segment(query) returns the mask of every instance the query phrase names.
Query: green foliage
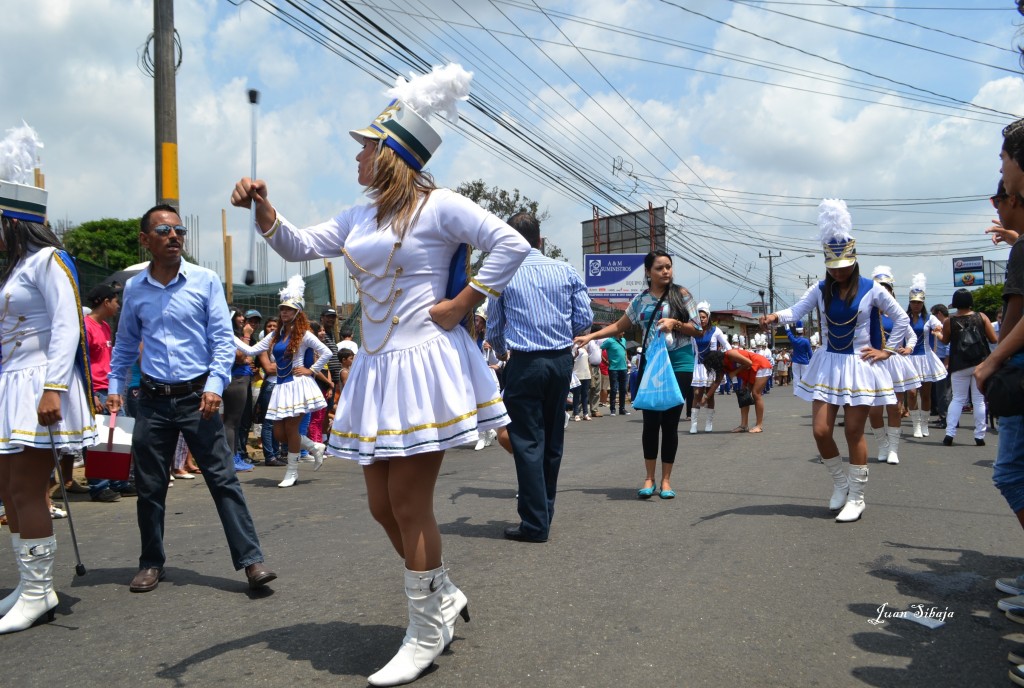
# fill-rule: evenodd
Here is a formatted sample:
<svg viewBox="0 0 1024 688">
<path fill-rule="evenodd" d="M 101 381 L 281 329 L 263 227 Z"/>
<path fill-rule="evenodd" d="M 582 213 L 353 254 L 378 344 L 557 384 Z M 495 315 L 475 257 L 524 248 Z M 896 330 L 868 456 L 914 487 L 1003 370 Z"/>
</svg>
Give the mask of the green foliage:
<svg viewBox="0 0 1024 688">
<path fill-rule="evenodd" d="M 987 284 L 974 290 L 972 294 L 974 301 L 974 310 L 978 312 L 982 312 L 987 315 L 994 321 L 997 314 L 1001 311 L 1003 304 L 1002 296 L 1003 290 L 1003 284 Z"/>
<path fill-rule="evenodd" d="M 507 220 L 518 212 L 530 212 L 542 223 L 551 216 L 548 212 L 540 210 L 539 203 L 521 194 L 518 189 L 513 189 L 511 193 L 495 186 L 488 189 L 487 184 L 481 179 L 461 183 L 454 191 L 475 202 L 482 207 L 503 220 Z M 550 240 L 544 239 L 543 244 L 543 254 L 551 258 L 568 262 L 561 249 Z M 473 260 L 472 271 L 477 272 L 484 261 L 486 254 L 475 250 Z"/>
<path fill-rule="evenodd" d="M 86 222 L 65 231 L 63 235 L 64 245 L 73 256 L 80 257 L 92 263 L 106 267 L 113 271 L 119 270 L 139 262 L 139 218 L 123 220 L 110 218 Z"/>
</svg>

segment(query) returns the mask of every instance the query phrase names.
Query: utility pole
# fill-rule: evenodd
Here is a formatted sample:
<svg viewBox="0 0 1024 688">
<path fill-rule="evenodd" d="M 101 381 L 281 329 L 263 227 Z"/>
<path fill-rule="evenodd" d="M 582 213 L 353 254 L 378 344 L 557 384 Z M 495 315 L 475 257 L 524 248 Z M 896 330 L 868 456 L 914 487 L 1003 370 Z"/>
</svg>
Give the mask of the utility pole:
<svg viewBox="0 0 1024 688">
<path fill-rule="evenodd" d="M 782 255 L 781 251 L 774 255 L 770 249 L 767 255 L 763 255 L 759 253 L 759 258 L 767 258 L 769 262 L 768 290 L 769 296 L 768 304 L 770 309 L 768 312 L 771 313 L 775 312 L 775 299 L 773 273 L 773 259 Z"/>
<path fill-rule="evenodd" d="M 154 28 L 153 39 L 154 53 L 152 62 L 154 82 L 155 140 L 156 204 L 169 204 L 179 209 L 178 159 L 176 129 L 175 38 L 173 0 L 154 0 Z"/>
</svg>

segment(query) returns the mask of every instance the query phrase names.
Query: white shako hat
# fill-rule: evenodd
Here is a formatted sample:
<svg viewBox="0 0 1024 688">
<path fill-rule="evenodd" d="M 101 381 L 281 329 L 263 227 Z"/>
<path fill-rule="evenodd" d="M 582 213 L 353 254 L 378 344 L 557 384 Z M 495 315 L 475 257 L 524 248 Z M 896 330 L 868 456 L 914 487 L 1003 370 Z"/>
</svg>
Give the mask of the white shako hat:
<svg viewBox="0 0 1024 688">
<path fill-rule="evenodd" d="M 844 201 L 839 199 L 824 199 L 818 206 L 819 215 L 818 219 L 819 237 L 824 252 L 826 268 L 841 268 L 853 265 L 857 262 L 855 246 L 855 241 L 851 236 L 852 219 Z"/>
<path fill-rule="evenodd" d="M 280 305 L 290 307 L 299 310 L 304 310 L 304 298 L 305 284 L 303 278 L 299 275 L 294 275 L 288 279 L 286 286 L 279 291 L 280 300 Z"/>
<path fill-rule="evenodd" d="M 24 122 L 21 127 L 9 129 L 0 143 L 0 215 L 38 223 L 45 223 L 48 193 L 41 185 L 41 180 L 37 179 L 36 170 L 37 151 L 43 147 L 35 131 Z"/>
<path fill-rule="evenodd" d="M 368 127 L 348 132 L 360 144 L 367 138 L 378 140 L 392 149 L 416 171 L 422 170 L 441 143 L 441 135 L 428 121 L 433 113 L 443 113 L 450 122 L 454 123 L 458 120 L 457 101 L 468 99 L 470 83 L 473 75 L 454 62 L 442 67 L 436 65 L 428 75 L 410 75 L 411 79 L 407 82 L 403 76 L 396 79 L 395 86 L 385 93 L 393 99 Z"/>
<path fill-rule="evenodd" d="M 876 282 L 889 285 L 894 287 L 895 282 L 892 268 L 886 265 L 877 265 L 872 271 L 872 279 Z"/>
<path fill-rule="evenodd" d="M 909 296 L 909 300 L 914 301 L 925 302 L 926 292 L 926 276 L 922 273 L 913 274 Z"/>
<path fill-rule="evenodd" d="M 707 313 L 710 317 L 711 311 L 711 304 L 707 301 L 702 301 L 697 304 L 697 311 Z"/>
</svg>

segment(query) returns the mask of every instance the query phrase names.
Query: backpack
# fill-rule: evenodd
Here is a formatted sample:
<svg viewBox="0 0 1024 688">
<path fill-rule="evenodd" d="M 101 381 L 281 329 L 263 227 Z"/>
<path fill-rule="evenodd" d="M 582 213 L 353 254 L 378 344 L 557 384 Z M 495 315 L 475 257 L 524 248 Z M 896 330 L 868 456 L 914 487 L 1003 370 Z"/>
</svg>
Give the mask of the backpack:
<svg viewBox="0 0 1024 688">
<path fill-rule="evenodd" d="M 955 356 L 964 368 L 975 366 L 983 361 L 990 352 L 989 344 L 982 334 L 979 325 L 980 318 L 975 315 L 955 321 L 957 336 L 951 356 Z"/>
</svg>

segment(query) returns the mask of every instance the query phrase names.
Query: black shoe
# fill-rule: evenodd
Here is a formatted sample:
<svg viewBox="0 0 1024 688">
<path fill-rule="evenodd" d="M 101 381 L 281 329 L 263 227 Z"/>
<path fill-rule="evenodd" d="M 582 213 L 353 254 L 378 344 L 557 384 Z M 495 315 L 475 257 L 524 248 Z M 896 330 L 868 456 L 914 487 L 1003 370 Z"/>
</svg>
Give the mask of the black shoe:
<svg viewBox="0 0 1024 688">
<path fill-rule="evenodd" d="M 138 495 L 136 487 L 134 482 L 130 482 L 125 486 L 115 490 L 122 496 L 136 496 Z"/>
<path fill-rule="evenodd" d="M 122 495 L 110 488 L 104 488 L 103 490 L 95 494 L 91 495 L 91 500 L 93 501 L 110 503 L 120 501 Z"/>
<path fill-rule="evenodd" d="M 952 446 L 953 444 L 953 437 L 947 435 L 945 435 L 941 443 L 945 446 Z"/>
<path fill-rule="evenodd" d="M 977 446 L 985 446 L 985 440 L 981 438 L 975 438 L 975 442 Z"/>
<path fill-rule="evenodd" d="M 520 526 L 505 527 L 504 534 L 505 538 L 511 540 L 520 542 L 543 543 L 547 541 L 547 537 L 542 539 L 530 537 L 523 533 Z"/>
</svg>

